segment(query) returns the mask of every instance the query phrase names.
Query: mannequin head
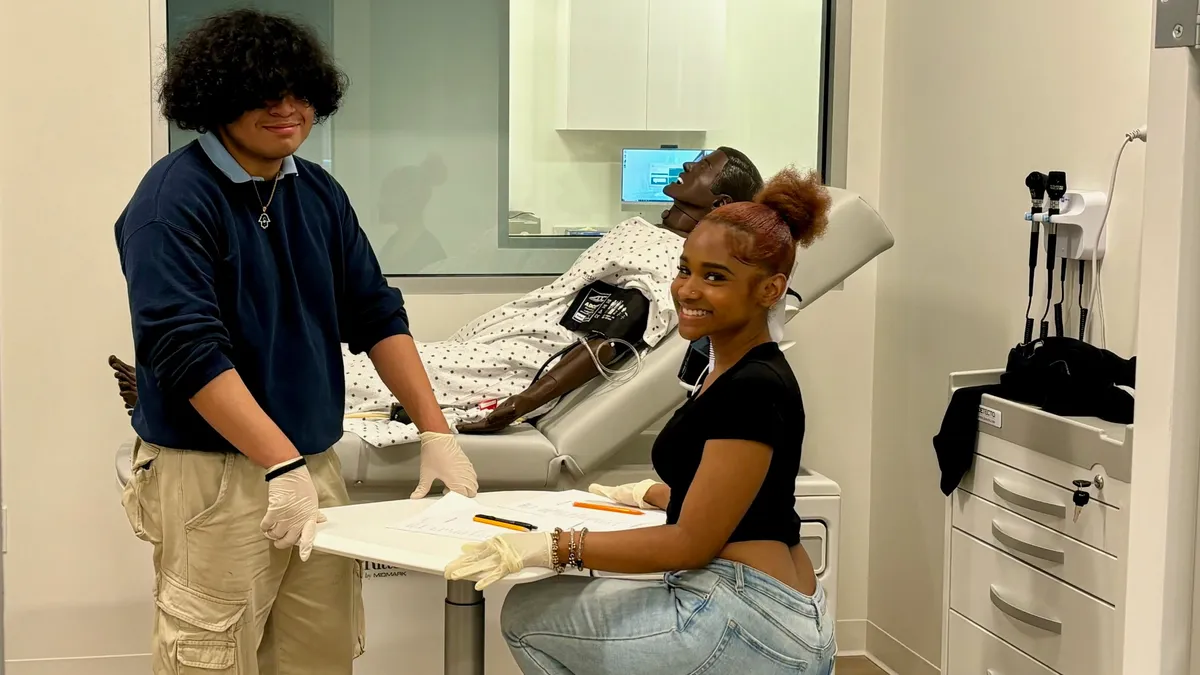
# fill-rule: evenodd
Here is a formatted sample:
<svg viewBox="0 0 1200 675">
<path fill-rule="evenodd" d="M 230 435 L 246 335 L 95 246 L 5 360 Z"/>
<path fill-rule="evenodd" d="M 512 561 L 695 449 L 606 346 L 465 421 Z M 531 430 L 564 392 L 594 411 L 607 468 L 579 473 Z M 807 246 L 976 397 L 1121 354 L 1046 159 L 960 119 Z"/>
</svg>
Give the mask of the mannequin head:
<svg viewBox="0 0 1200 675">
<path fill-rule="evenodd" d="M 675 183 L 667 185 L 663 190 L 664 194 L 674 200 L 672 207 L 662 213 L 662 226 L 686 237 L 695 228 L 696 224 L 716 208 L 730 203 L 750 201 L 762 187 L 762 179 L 757 169 L 745 154 L 737 150 L 724 146 L 695 161 L 685 163 L 683 172 Z"/>
</svg>

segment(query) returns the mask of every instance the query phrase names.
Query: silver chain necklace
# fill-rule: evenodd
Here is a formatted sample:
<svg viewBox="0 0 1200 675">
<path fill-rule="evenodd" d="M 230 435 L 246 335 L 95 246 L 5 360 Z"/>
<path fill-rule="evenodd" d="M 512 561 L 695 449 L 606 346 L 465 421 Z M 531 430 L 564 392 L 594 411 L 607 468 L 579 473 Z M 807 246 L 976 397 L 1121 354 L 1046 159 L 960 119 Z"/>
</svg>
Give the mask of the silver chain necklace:
<svg viewBox="0 0 1200 675">
<path fill-rule="evenodd" d="M 279 171 L 276 175 L 272 183 L 272 188 L 268 200 L 264 204 L 258 190 L 257 185 L 252 182 L 256 196 L 261 206 L 262 211 L 258 219 L 259 226 L 265 231 L 271 223 L 271 219 L 267 212 L 275 194 L 277 185 L 283 171 Z"/>
</svg>

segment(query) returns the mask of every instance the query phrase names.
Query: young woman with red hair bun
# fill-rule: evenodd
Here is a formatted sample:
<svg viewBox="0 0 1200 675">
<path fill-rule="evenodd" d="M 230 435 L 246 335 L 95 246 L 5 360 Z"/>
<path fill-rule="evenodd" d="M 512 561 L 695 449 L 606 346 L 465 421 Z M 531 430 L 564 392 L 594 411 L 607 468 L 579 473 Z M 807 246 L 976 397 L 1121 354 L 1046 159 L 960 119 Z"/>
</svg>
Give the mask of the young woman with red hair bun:
<svg viewBox="0 0 1200 675">
<path fill-rule="evenodd" d="M 672 291 L 679 315 L 679 333 L 689 341 L 709 337 L 715 366 L 658 435 L 652 454 L 655 471 L 664 480 L 617 486 L 592 486 L 592 491 L 635 508 L 666 510 L 666 525 L 619 532 L 554 531 L 508 534 L 466 547 L 464 555 L 447 567 L 447 578 L 477 580 L 480 588 L 524 567 L 576 568 L 627 574 L 665 573 L 656 581 L 560 576 L 511 589 L 500 620 L 505 638 L 523 673 L 545 675 L 636 674 L 640 675 L 832 673 L 836 648 L 833 622 L 826 609 L 825 593 L 800 542 L 800 519 L 795 512 L 794 483 L 799 471 L 805 419 L 800 387 L 768 327 L 768 312 L 785 293 L 797 246 L 808 246 L 824 232 L 831 199 L 815 174 L 786 169 L 771 179 L 753 201 L 723 205 L 705 216 L 687 238 Z"/>
</svg>

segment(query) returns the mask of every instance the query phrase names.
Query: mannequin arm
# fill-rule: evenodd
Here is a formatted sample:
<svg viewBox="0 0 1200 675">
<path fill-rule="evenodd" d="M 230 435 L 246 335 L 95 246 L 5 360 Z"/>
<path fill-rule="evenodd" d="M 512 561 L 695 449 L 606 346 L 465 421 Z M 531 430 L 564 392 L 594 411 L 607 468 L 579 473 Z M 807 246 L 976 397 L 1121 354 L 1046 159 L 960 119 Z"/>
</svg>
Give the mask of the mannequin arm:
<svg viewBox="0 0 1200 675">
<path fill-rule="evenodd" d="M 109 356 L 108 363 L 114 372 L 114 377 L 118 382 L 119 392 L 128 414 L 132 415 L 133 410 L 136 405 L 138 396 L 135 371 L 134 367 L 123 362 L 115 356 Z"/>
<path fill-rule="evenodd" d="M 494 433 L 506 427 L 549 402 L 576 389 L 597 376 L 599 372 L 592 357 L 582 345 L 576 345 L 547 372 L 524 391 L 505 400 L 484 419 L 476 422 L 459 425 L 458 430 L 463 433 Z M 602 364 L 609 366 L 618 354 L 612 343 L 603 338 L 595 338 L 587 343 Z"/>
</svg>

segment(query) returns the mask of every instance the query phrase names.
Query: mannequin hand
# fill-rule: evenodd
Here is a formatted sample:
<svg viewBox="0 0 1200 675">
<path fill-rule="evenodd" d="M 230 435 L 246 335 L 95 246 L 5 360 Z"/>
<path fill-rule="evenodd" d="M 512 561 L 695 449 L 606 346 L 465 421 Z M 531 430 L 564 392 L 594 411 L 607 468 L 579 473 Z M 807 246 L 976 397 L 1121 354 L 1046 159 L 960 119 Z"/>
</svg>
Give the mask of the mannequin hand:
<svg viewBox="0 0 1200 675">
<path fill-rule="evenodd" d="M 637 483 L 631 483 L 613 487 L 593 484 L 589 488 L 589 492 L 596 495 L 606 497 L 621 504 L 646 509 L 656 509 L 656 506 L 645 501 L 647 491 L 657 483 L 653 480 L 648 479 Z"/>
<path fill-rule="evenodd" d="M 419 483 L 415 491 L 410 495 L 410 499 L 422 499 L 428 494 L 435 480 L 441 480 L 449 490 L 473 498 L 478 490 L 477 476 L 471 462 L 462 451 L 456 438 L 453 434 L 430 432 L 420 432 L 421 450 Z"/>
<path fill-rule="evenodd" d="M 131 416 L 137 401 L 136 373 L 134 367 L 123 362 L 114 355 L 110 355 L 108 363 L 113 370 L 114 377 L 118 382 L 119 392 L 127 411 Z"/>
<path fill-rule="evenodd" d="M 461 433 L 478 434 L 493 433 L 501 430 L 511 425 L 521 417 L 523 409 L 526 408 L 524 395 L 516 394 L 502 402 L 483 419 L 475 422 L 461 424 L 457 428 Z"/>
<path fill-rule="evenodd" d="M 302 466 L 272 479 L 269 483 L 268 509 L 260 526 L 266 536 L 275 542 L 275 547 L 281 549 L 298 546 L 301 560 L 306 562 L 311 554 L 316 524 L 326 521 L 326 517 L 319 512 L 318 497 L 307 466 Z"/>
<path fill-rule="evenodd" d="M 507 576 L 528 567 L 552 568 L 553 535 L 548 531 L 499 535 L 484 542 L 472 543 L 463 546 L 463 554 L 446 566 L 444 575 L 447 580 L 474 580 L 476 590 L 481 590 Z"/>
</svg>

